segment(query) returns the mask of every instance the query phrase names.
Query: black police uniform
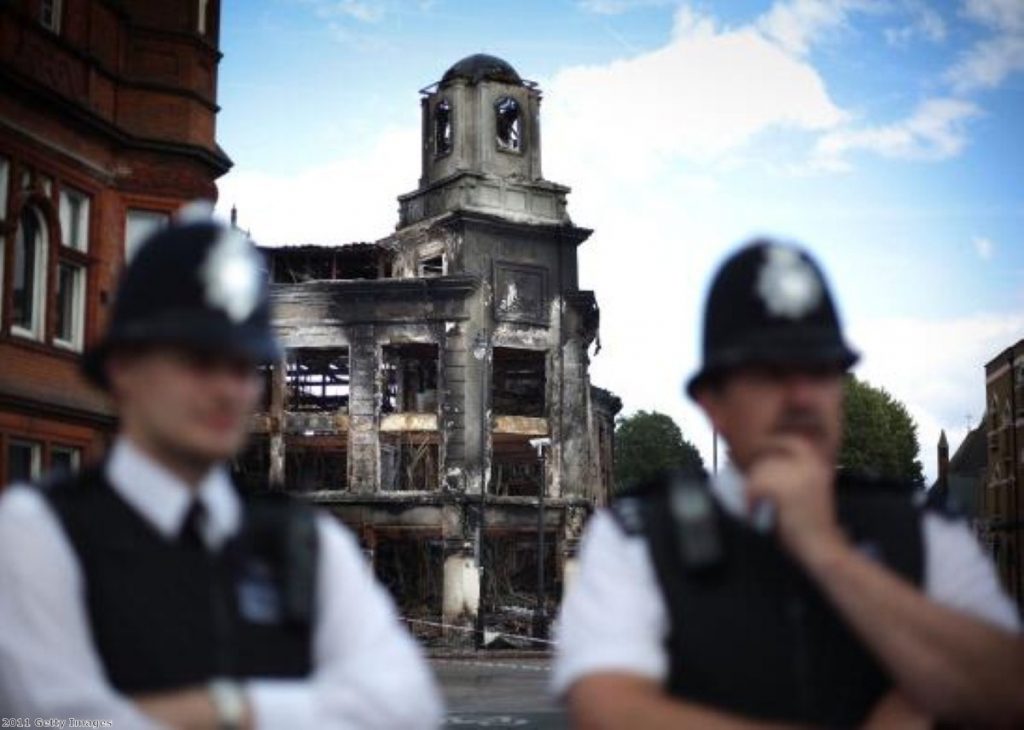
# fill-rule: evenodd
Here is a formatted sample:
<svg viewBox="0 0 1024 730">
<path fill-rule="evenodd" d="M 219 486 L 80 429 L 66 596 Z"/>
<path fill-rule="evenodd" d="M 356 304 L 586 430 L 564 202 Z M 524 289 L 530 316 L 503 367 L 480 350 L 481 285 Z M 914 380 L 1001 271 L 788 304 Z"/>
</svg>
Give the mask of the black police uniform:
<svg viewBox="0 0 1024 730">
<path fill-rule="evenodd" d="M 244 497 L 241 530 L 216 551 L 208 551 L 188 527 L 176 541 L 168 541 L 110 487 L 101 467 L 45 486 L 45 494 L 74 550 L 84 578 L 87 614 L 92 637 L 111 685 L 124 694 L 161 691 L 199 685 L 215 677 L 303 678 L 311 674 L 313 617 L 317 548 L 314 516 L 308 508 L 288 498 Z"/>
<path fill-rule="evenodd" d="M 184 533 L 175 541 L 166 540 L 110 487 L 102 466 L 43 485 L 43 494 L 54 510 L 83 570 L 88 619 L 94 640 L 111 685 L 125 693 L 179 689 L 219 677 L 304 677 L 311 673 L 317 555 L 315 517 L 311 508 L 285 497 L 243 495 L 240 531 L 214 552 L 201 545 L 194 520 L 187 520 Z M 209 221 L 176 222 L 147 239 L 122 275 L 107 337 L 82 360 L 85 373 L 102 388 L 108 386 L 103 364 L 113 350 L 151 345 L 175 345 L 206 353 L 235 355 L 255 363 L 275 362 L 280 352 L 270 327 L 268 287 L 260 255 L 242 233 Z"/>
<path fill-rule="evenodd" d="M 778 543 L 777 539 L 732 516 L 711 496 L 709 485 L 685 475 L 667 475 L 640 486 L 612 503 L 612 513 L 626 534 L 645 538 L 671 623 L 666 649 L 670 659 L 666 691 L 681 699 L 767 721 L 808 723 L 819 726 L 850 727 L 860 724 L 893 682 L 812 581 Z M 922 585 L 924 559 L 921 518 L 912 492 L 902 486 L 849 475 L 839 480 L 836 496 L 838 521 L 854 544 L 914 585 Z M 705 501 L 699 517 L 688 517 L 673 506 L 673 492 L 684 490 Z M 712 532 L 694 540 L 692 532 Z"/>
<path fill-rule="evenodd" d="M 763 720 L 843 727 L 859 725 L 892 684 L 892 680 L 809 577 L 774 538 L 729 513 L 712 496 L 707 482 L 672 474 L 643 485 L 613 503 L 613 514 L 627 533 L 645 537 L 672 624 L 666 647 L 670 658 L 666 691 L 681 699 Z M 842 339 L 838 317 L 820 269 L 804 251 L 768 241 L 757 241 L 728 259 L 713 282 L 704 321 L 704 365 L 686 386 L 692 397 L 736 368 L 751 365 L 788 369 L 849 368 L 859 357 Z M 924 557 L 921 516 L 911 488 L 847 475 L 837 481 L 837 520 L 852 541 L 894 572 L 915 585 L 922 584 Z"/>
</svg>

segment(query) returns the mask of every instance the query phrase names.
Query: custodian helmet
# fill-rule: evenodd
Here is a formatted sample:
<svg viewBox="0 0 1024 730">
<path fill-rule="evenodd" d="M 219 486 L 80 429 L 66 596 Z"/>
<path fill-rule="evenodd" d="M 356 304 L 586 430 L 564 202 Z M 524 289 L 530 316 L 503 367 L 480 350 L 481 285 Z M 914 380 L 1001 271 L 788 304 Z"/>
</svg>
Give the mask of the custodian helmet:
<svg viewBox="0 0 1024 730">
<path fill-rule="evenodd" d="M 280 351 L 271 327 L 268 283 L 262 257 L 250 240 L 239 230 L 207 218 L 197 220 L 193 217 L 173 221 L 144 240 L 121 276 L 108 329 L 104 339 L 83 358 L 83 370 L 91 380 L 102 387 L 108 386 L 103 364 L 109 353 L 117 347 L 156 344 L 170 344 L 214 353 L 240 356 L 258 363 L 272 362 L 278 358 Z"/>
<path fill-rule="evenodd" d="M 747 245 L 727 259 L 715 276 L 705 309 L 703 340 L 703 366 L 686 384 L 691 398 L 707 382 L 736 367 L 755 364 L 795 367 L 835 366 L 845 369 L 853 365 L 860 357 L 844 340 L 837 312 L 826 281 L 819 266 L 807 252 L 798 247 L 769 240 L 757 240 Z"/>
</svg>

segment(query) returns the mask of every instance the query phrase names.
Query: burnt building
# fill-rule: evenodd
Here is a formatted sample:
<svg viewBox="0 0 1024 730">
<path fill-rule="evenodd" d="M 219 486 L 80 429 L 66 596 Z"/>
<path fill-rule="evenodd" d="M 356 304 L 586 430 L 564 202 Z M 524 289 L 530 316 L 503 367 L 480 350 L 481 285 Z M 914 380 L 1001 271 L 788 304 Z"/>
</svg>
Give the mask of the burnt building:
<svg viewBox="0 0 1024 730">
<path fill-rule="evenodd" d="M 983 544 L 990 550 L 1003 583 L 1020 607 L 1024 610 L 1024 494 L 1021 487 L 1024 476 L 1024 339 L 1002 351 L 985 365 L 987 408 L 984 425 L 987 449 L 987 466 L 985 483 L 981 491 L 978 526 Z"/>
<path fill-rule="evenodd" d="M 428 621 L 470 625 L 482 604 L 490 622 L 503 615 L 510 622 L 532 604 L 539 577 L 552 604 L 557 599 L 588 512 L 606 500 L 611 484 L 614 419 L 622 405 L 616 397 L 591 385 L 588 369 L 590 349 L 598 347 L 599 310 L 593 293 L 578 288 L 577 249 L 592 232 L 571 223 L 565 202 L 570 188 L 545 180 L 541 171 L 540 90 L 501 59 L 477 54 L 460 61 L 422 92 L 422 175 L 416 190 L 401 196 L 397 231 L 375 242 L 332 247 L 302 246 L 268 249 L 276 328 L 287 350 L 286 360 L 267 370 L 268 396 L 239 470 L 255 487 L 269 480 L 331 509 L 359 535 L 381 578 L 393 588 L 405 613 Z"/>
<path fill-rule="evenodd" d="M 118 271 L 139 238 L 187 200 L 216 197 L 215 181 L 231 164 L 215 141 L 219 0 L 9 0 L 0 4 L 0 483 L 37 476 L 52 467 L 76 467 L 80 461 L 99 454 L 115 423 L 108 401 L 78 376 L 78 360 L 83 349 L 100 336 Z"/>
</svg>

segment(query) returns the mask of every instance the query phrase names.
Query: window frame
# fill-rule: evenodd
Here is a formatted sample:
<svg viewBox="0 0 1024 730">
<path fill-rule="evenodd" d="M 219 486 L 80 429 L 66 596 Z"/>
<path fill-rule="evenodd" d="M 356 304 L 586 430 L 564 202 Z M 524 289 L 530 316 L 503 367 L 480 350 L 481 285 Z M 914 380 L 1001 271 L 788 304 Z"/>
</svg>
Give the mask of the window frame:
<svg viewBox="0 0 1024 730">
<path fill-rule="evenodd" d="M 162 226 L 166 226 L 170 221 L 171 216 L 169 212 L 153 208 L 135 207 L 126 207 L 124 217 L 124 232 L 122 244 L 123 259 L 125 263 L 131 262 L 141 242 L 154 231 Z M 158 218 L 162 221 L 153 225 L 148 225 L 145 229 L 134 236 L 134 240 L 129 240 L 129 226 L 134 215 L 136 219 L 147 218 L 152 222 Z"/>
<path fill-rule="evenodd" d="M 18 247 L 22 229 L 22 216 L 28 214 L 36 216 L 39 227 L 39 237 L 34 243 L 36 250 L 36 256 L 33 265 L 33 281 L 31 322 L 28 328 L 12 319 L 10 326 L 11 334 L 22 338 L 39 342 L 44 342 L 46 338 L 46 309 L 49 274 L 49 261 L 50 233 L 46 218 L 36 204 L 28 202 L 19 214 L 15 234 L 14 248 Z M 12 266 L 16 265 L 17 258 L 15 254 Z M 12 298 L 14 286 L 12 279 Z M 12 276 L 17 272 L 12 271 Z"/>
<path fill-rule="evenodd" d="M 31 456 L 30 473 L 28 481 L 34 481 L 39 479 L 42 474 L 43 441 L 17 437 L 7 437 L 4 453 L 6 470 L 5 478 L 7 482 L 13 482 L 14 478 L 11 474 L 11 451 L 14 446 L 26 446 L 30 449 Z"/>
<path fill-rule="evenodd" d="M 46 29 L 56 34 L 61 33 L 63 9 L 63 0 L 41 0 L 39 7 L 39 23 Z M 51 15 L 48 20 L 45 15 L 48 7 Z"/>
<path fill-rule="evenodd" d="M 418 260 L 417 267 L 417 278 L 435 278 L 447 276 L 448 271 L 447 258 L 443 251 L 439 253 L 422 257 Z M 434 263 L 440 260 L 440 265 L 438 268 Z"/>
<path fill-rule="evenodd" d="M 5 228 L 9 198 L 11 172 L 12 166 L 8 157 L 0 155 L 0 231 Z M 6 299 L 4 295 L 6 279 L 5 275 L 6 269 L 7 249 L 5 237 L 0 237 L 0 322 L 3 322 L 4 303 Z"/>
<path fill-rule="evenodd" d="M 7 207 L 9 199 L 11 174 L 12 166 L 10 160 L 7 156 L 0 155 L 0 221 L 6 220 Z"/>
<path fill-rule="evenodd" d="M 54 324 L 53 345 L 76 352 L 82 352 L 84 343 L 85 315 L 87 276 L 87 267 L 62 257 L 57 263 L 55 278 L 54 303 L 56 319 Z M 60 298 L 62 282 L 61 274 L 64 267 L 72 270 L 74 278 L 71 307 L 71 339 L 63 338 L 60 326 L 63 315 Z"/>
<path fill-rule="evenodd" d="M 61 453 L 69 454 L 72 472 L 71 473 L 77 472 L 81 468 L 83 448 L 62 443 L 52 443 L 49 448 L 48 471 L 55 471 L 54 458 L 55 455 Z"/>
<path fill-rule="evenodd" d="M 58 209 L 61 231 L 61 247 L 67 249 L 88 254 L 90 238 L 91 198 L 87 193 L 71 186 L 62 185 L 59 194 Z"/>
<path fill-rule="evenodd" d="M 210 27 L 209 18 L 209 11 L 212 0 L 196 0 L 197 15 L 196 32 L 205 37 L 209 32 Z"/>
</svg>

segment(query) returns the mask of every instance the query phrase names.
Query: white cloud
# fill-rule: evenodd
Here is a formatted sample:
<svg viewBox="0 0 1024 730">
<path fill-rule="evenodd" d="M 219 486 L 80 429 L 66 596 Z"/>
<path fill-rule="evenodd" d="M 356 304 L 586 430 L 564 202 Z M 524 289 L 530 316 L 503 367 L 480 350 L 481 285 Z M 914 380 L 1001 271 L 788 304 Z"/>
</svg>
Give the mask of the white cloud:
<svg viewBox="0 0 1024 730">
<path fill-rule="evenodd" d="M 918 424 L 922 459 L 930 482 L 935 476 L 935 450 L 940 430 L 945 429 L 950 440 L 950 449 L 955 450 L 964 434 L 969 419 L 975 426 L 984 412 L 985 394 L 984 364 L 1024 334 L 1024 314 L 983 313 L 951 319 L 884 318 L 864 320 L 852 323 L 852 339 L 864 353 L 863 363 L 858 369 L 858 375 L 875 385 L 883 386 L 904 403 Z"/>
<path fill-rule="evenodd" d="M 845 26 L 850 12 L 856 10 L 881 9 L 883 4 L 869 0 L 779 0 L 756 21 L 756 25 L 764 34 L 789 52 L 800 55 L 806 54 L 814 44 L 829 34 Z"/>
<path fill-rule="evenodd" d="M 907 118 L 891 124 L 860 128 L 846 128 L 827 133 L 817 141 L 814 163 L 822 169 L 837 170 L 849 169 L 846 154 L 856 151 L 868 151 L 887 158 L 926 161 L 944 160 L 959 154 L 967 143 L 967 122 L 981 114 L 980 109 L 971 102 L 949 98 L 933 98 L 925 101 Z"/>
<path fill-rule="evenodd" d="M 582 10 L 602 15 L 619 15 L 643 7 L 648 7 L 673 4 L 676 0 L 580 0 L 576 3 Z"/>
<path fill-rule="evenodd" d="M 379 239 L 393 229 L 397 221 L 396 195 L 414 189 L 419 175 L 419 127 L 406 129 L 387 129 L 349 155 L 289 175 L 275 175 L 253 170 L 233 171 L 220 182 L 219 208 L 224 211 L 237 203 L 240 226 L 250 230 L 255 240 L 264 245 L 298 244 L 303 243 L 336 244 Z"/>
<path fill-rule="evenodd" d="M 981 259 L 985 261 L 990 261 L 994 253 L 994 245 L 990 238 L 979 236 L 977 236 L 972 239 L 972 243 L 976 252 Z"/>
<path fill-rule="evenodd" d="M 1011 74 L 1024 70 L 1024 3 L 1019 0 L 967 0 L 964 7 L 963 16 L 991 30 L 993 35 L 980 41 L 964 53 L 948 71 L 946 77 L 956 91 L 966 92 L 997 87 Z"/>
<path fill-rule="evenodd" d="M 811 65 L 788 54 L 752 27 L 718 30 L 713 20 L 683 7 L 677 14 L 674 38 L 660 49 L 601 66 L 574 67 L 558 73 L 545 87 L 545 142 L 552 170 L 569 161 L 575 163 L 572 173 L 585 168 L 590 176 L 597 170 L 629 179 L 648 176 L 681 160 L 708 162 L 720 160 L 747 144 L 760 133 L 770 129 L 816 131 L 834 128 L 846 115 L 830 98 L 822 78 Z"/>
<path fill-rule="evenodd" d="M 1017 0 L 966 0 L 964 7 L 964 15 L 969 18 L 999 31 L 1009 33 L 1024 33 L 1024 4 Z"/>
<path fill-rule="evenodd" d="M 381 20 L 388 12 L 388 3 L 381 0 L 304 0 L 312 3 L 315 7 L 317 15 L 322 18 L 349 18 L 366 23 L 375 23 Z"/>
<path fill-rule="evenodd" d="M 886 28 L 883 32 L 887 42 L 894 46 L 905 46 L 918 37 L 922 38 L 933 43 L 939 43 L 945 40 L 947 36 L 947 26 L 942 16 L 935 10 L 920 0 L 907 0 L 905 10 L 911 17 L 909 22 L 903 26 Z"/>
<path fill-rule="evenodd" d="M 957 91 L 964 92 L 998 87 L 1010 74 L 1024 70 L 1024 35 L 1007 35 L 996 36 L 980 42 L 960 58 L 957 62 L 947 73 L 947 79 Z"/>
<path fill-rule="evenodd" d="M 799 55 L 805 55 L 816 45 L 850 29 L 850 16 L 855 13 L 870 14 L 878 16 L 900 16 L 905 19 L 904 24 L 885 28 L 882 33 L 890 45 L 904 45 L 918 36 L 936 44 L 945 40 L 947 32 L 946 24 L 941 15 L 924 0 L 777 0 L 756 22 L 756 26 L 768 37 L 790 52 Z"/>
<path fill-rule="evenodd" d="M 665 47 L 604 65 L 565 69 L 545 84 L 544 135 L 546 177 L 573 185 L 570 209 L 574 219 L 597 231 L 580 251 L 580 285 L 596 290 L 602 310 L 602 334 L 606 348 L 592 361 L 592 381 L 622 395 L 628 412 L 643 409 L 669 413 L 710 461 L 712 436 L 703 416 L 682 392 L 682 385 L 699 361 L 697 336 L 704 288 L 726 248 L 749 234 L 741 210 L 744 203 L 723 187 L 721 172 L 735 156 L 751 150 L 760 134 L 780 130 L 810 135 L 840 125 L 846 114 L 830 99 L 823 80 L 811 64 L 787 52 L 751 26 L 721 30 L 713 20 L 684 6 L 677 13 L 672 39 Z"/>
</svg>

